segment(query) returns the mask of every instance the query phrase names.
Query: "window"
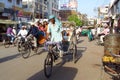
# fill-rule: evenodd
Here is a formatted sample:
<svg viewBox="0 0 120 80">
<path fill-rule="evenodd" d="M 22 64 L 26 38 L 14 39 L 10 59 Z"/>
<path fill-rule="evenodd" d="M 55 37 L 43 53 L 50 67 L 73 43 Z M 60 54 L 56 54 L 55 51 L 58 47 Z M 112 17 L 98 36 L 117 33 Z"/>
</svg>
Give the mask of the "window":
<svg viewBox="0 0 120 80">
<path fill-rule="evenodd" d="M 8 2 L 12 2 L 12 0 L 8 0 Z"/>
<path fill-rule="evenodd" d="M 22 8 L 28 8 L 28 5 L 22 5 Z"/>
<path fill-rule="evenodd" d="M 56 2 L 56 0 L 53 1 Z"/>
<path fill-rule="evenodd" d="M 21 0 L 16 0 L 16 2 L 19 6 Z"/>
</svg>

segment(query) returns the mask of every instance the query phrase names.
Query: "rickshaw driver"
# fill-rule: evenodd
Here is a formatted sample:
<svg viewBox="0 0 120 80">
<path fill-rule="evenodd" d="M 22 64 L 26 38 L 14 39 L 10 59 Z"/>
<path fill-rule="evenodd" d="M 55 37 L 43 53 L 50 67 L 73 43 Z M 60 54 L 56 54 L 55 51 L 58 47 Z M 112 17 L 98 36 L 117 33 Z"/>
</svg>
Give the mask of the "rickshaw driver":
<svg viewBox="0 0 120 80">
<path fill-rule="evenodd" d="M 49 35 L 50 37 L 50 41 L 53 43 L 57 43 L 57 46 L 60 51 L 59 56 L 62 57 L 62 53 L 63 55 L 62 50 L 61 44 L 63 39 L 62 32 L 62 30 L 63 32 L 61 23 L 54 15 L 50 15 L 52 16 L 49 16 L 49 22 L 47 32 L 46 38 L 48 39 Z M 47 43 L 46 42 L 46 44 L 47 44 Z"/>
<path fill-rule="evenodd" d="M 35 26 L 35 22 L 32 22 L 31 25 L 30 29 L 27 35 L 27 38 L 33 38 L 33 42 L 32 40 L 33 44 L 33 48 L 34 50 L 37 49 L 37 39 L 39 35 L 39 31 L 37 26 Z"/>
</svg>

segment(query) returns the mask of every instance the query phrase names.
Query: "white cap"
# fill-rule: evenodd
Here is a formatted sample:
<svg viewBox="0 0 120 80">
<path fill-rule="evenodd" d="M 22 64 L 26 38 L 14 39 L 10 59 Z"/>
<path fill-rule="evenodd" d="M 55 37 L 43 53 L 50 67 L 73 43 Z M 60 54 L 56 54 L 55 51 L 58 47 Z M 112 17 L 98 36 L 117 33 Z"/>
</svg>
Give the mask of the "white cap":
<svg viewBox="0 0 120 80">
<path fill-rule="evenodd" d="M 23 29 L 25 26 L 22 26 Z"/>
</svg>

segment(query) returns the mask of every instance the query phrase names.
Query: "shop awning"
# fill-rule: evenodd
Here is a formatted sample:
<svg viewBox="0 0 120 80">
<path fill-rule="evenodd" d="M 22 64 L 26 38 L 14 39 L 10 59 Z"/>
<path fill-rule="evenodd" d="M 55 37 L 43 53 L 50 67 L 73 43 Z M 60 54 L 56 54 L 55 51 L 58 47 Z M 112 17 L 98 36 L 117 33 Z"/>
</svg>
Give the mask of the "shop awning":
<svg viewBox="0 0 120 80">
<path fill-rule="evenodd" d="M 0 24 L 18 24 L 18 22 L 17 21 L 5 20 L 1 20 L 0 18 Z"/>
</svg>

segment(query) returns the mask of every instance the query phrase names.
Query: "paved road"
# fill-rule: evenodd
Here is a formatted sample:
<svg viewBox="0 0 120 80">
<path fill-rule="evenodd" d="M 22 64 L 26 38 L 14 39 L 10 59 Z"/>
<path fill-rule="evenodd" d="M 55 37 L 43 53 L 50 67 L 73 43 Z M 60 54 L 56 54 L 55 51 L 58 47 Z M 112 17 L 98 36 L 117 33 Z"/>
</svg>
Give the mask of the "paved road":
<svg viewBox="0 0 120 80">
<path fill-rule="evenodd" d="M 65 56 L 63 60 L 61 59 L 57 60 L 55 64 L 54 63 L 53 73 L 50 79 L 45 78 L 43 70 L 44 60 L 46 56 L 47 53 L 45 52 L 41 52 L 40 54 L 36 54 L 32 52 L 29 58 L 27 59 L 23 59 L 19 53 L 18 53 L 16 48 L 12 46 L 11 47 L 6 49 L 2 46 L 0 46 L 0 80 L 109 80 L 111 79 L 107 77 L 109 76 L 105 74 L 101 71 L 101 67 L 102 63 L 101 58 L 104 53 L 103 48 L 103 46 L 96 46 L 94 41 L 90 42 L 89 43 L 86 37 L 81 37 L 81 38 L 77 46 L 78 50 L 77 62 L 74 64 L 71 59 L 71 56 Z M 39 51 L 41 51 L 40 49 Z"/>
</svg>

